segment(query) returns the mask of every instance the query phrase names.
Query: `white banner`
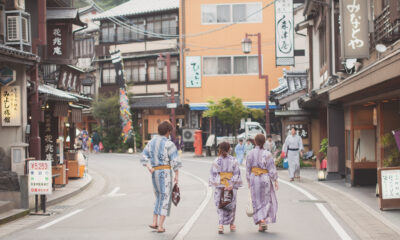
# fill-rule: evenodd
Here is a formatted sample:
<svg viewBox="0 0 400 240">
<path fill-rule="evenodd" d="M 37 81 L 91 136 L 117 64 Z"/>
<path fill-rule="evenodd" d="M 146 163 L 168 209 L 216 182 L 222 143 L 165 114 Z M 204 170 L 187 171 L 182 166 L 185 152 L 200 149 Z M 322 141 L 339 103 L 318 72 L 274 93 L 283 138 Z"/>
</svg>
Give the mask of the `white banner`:
<svg viewBox="0 0 400 240">
<path fill-rule="evenodd" d="M 38 160 L 40 161 L 29 161 L 29 194 L 32 195 L 47 195 L 52 193 L 52 168 L 51 161 L 42 161 Z"/>
<path fill-rule="evenodd" d="M 201 86 L 201 57 L 199 56 L 189 56 L 185 58 L 186 60 L 186 68 L 185 66 L 186 74 L 186 87 L 189 88 L 200 88 Z"/>
<path fill-rule="evenodd" d="M 3 127 L 8 126 L 21 126 L 21 101 L 20 86 L 2 86 L 1 89 L 1 122 Z"/>
<path fill-rule="evenodd" d="M 293 0 L 275 0 L 275 32 L 276 66 L 294 66 L 294 33 L 293 10 Z"/>
</svg>

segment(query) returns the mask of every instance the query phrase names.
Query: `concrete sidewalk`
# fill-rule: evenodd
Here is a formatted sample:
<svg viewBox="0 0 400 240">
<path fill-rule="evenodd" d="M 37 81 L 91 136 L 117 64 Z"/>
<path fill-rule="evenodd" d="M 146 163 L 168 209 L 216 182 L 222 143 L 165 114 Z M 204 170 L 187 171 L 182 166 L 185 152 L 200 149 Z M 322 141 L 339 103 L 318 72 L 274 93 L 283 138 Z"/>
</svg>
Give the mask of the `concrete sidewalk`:
<svg viewBox="0 0 400 240">
<path fill-rule="evenodd" d="M 89 186 L 92 181 L 92 177 L 88 174 L 84 177 L 79 179 L 69 179 L 68 184 L 64 187 L 55 189 L 52 194 L 47 197 L 47 207 L 51 206 L 70 198 L 78 194 Z M 25 216 L 35 209 L 13 209 L 9 211 L 1 214 L 0 215 L 0 225 L 13 221 Z"/>
<path fill-rule="evenodd" d="M 378 206 L 378 199 L 375 195 L 375 187 L 351 187 L 343 180 L 317 181 L 317 171 L 314 169 L 302 169 L 300 182 L 296 181 L 292 183 L 306 189 L 310 192 L 318 196 L 318 198 L 327 202 L 332 208 L 355 232 L 361 239 L 400 239 L 400 210 L 385 211 L 381 211 Z M 287 171 L 282 170 L 279 177 L 289 180 Z"/>
</svg>

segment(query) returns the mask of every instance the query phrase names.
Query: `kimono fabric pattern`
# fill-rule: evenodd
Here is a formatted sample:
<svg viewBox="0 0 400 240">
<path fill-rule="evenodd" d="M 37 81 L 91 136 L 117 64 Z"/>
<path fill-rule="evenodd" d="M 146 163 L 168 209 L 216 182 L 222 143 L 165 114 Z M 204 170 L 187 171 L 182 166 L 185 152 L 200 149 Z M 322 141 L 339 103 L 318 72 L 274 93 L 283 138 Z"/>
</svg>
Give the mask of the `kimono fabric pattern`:
<svg viewBox="0 0 400 240">
<path fill-rule="evenodd" d="M 209 181 L 209 185 L 214 187 L 214 201 L 216 206 L 219 219 L 219 225 L 225 225 L 234 224 L 235 219 L 236 205 L 236 200 L 237 192 L 238 188 L 242 186 L 242 182 L 240 174 L 240 167 L 238 162 L 232 156 L 228 155 L 227 157 L 219 156 L 213 163 L 211 169 L 211 175 Z M 233 186 L 233 197 L 232 202 L 224 208 L 220 210 L 219 206 L 221 195 L 222 190 L 227 186 Z"/>
<path fill-rule="evenodd" d="M 296 177 L 300 177 L 300 163 L 299 152 L 303 150 L 303 146 L 301 137 L 297 135 L 294 135 L 294 136 L 290 134 L 286 139 L 282 150 L 286 152 L 289 166 L 288 170 L 289 172 L 289 176 L 291 179 Z"/>
<path fill-rule="evenodd" d="M 267 223 L 275 223 L 278 206 L 276 195 L 273 185 L 273 182 L 277 180 L 278 177 L 273 158 L 270 152 L 257 146 L 257 147 L 250 152 L 247 157 L 246 168 L 246 177 L 250 187 L 251 196 L 254 214 L 253 215 L 254 224 L 257 224 L 264 219 Z"/>
<path fill-rule="evenodd" d="M 156 199 L 154 207 L 154 215 L 169 216 L 171 207 L 173 183 L 172 180 L 172 171 L 175 171 L 182 166 L 181 162 L 178 156 L 178 152 L 174 143 L 163 136 L 157 136 L 148 143 L 143 152 L 141 162 L 144 166 L 149 163 L 155 170 L 152 174 L 152 182 Z"/>
</svg>

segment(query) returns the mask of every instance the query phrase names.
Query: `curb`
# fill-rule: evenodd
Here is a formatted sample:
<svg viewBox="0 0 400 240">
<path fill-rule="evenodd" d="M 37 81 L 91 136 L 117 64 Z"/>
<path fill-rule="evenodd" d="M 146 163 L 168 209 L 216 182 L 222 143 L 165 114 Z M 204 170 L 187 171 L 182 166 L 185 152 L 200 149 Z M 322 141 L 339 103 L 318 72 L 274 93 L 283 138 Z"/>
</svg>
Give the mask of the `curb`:
<svg viewBox="0 0 400 240">
<path fill-rule="evenodd" d="M 2 225 L 13 221 L 23 217 L 29 214 L 30 212 L 29 208 L 24 210 L 16 214 L 8 216 L 2 219 L 0 219 L 0 225 Z"/>
<path fill-rule="evenodd" d="M 92 175 L 87 174 L 87 178 L 88 177 L 91 179 L 83 186 L 82 186 L 74 191 L 70 193 L 55 199 L 46 202 L 47 206 L 51 206 L 57 204 L 75 196 L 81 192 L 83 191 L 90 186 L 93 181 L 93 178 L 90 176 Z"/>
</svg>

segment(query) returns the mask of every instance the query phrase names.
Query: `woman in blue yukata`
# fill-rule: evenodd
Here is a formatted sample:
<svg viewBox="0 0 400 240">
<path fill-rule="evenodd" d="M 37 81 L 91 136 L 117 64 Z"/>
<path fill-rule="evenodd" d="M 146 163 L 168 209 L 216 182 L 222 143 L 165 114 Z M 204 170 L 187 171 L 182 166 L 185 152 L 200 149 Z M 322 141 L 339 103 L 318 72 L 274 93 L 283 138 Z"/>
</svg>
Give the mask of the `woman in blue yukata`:
<svg viewBox="0 0 400 240">
<path fill-rule="evenodd" d="M 153 224 L 148 226 L 153 229 L 157 229 L 158 234 L 165 232 L 165 228 L 163 227 L 166 216 L 169 216 L 170 212 L 172 196 L 173 182 L 172 183 L 173 172 L 175 173 L 174 182 L 176 184 L 178 183 L 179 169 L 182 165 L 179 159 L 177 149 L 174 143 L 168 139 L 169 136 L 173 128 L 171 123 L 168 121 L 163 121 L 158 127 L 158 131 L 159 135 L 152 139 L 146 146 L 143 152 L 141 162 L 148 170 L 152 176 L 152 181 L 156 199 L 153 217 Z"/>
</svg>

